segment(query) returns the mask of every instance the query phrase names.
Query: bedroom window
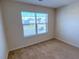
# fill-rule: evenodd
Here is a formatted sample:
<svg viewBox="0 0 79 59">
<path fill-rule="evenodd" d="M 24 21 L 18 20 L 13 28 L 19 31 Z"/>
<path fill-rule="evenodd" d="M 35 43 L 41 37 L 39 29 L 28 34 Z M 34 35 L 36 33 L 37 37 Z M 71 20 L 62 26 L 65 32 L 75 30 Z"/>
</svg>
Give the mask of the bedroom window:
<svg viewBox="0 0 79 59">
<path fill-rule="evenodd" d="M 26 37 L 36 35 L 43 34 L 48 32 L 48 14 L 47 13 L 43 13 L 33 12 L 22 11 L 21 13 L 22 21 L 23 29 L 24 37 Z"/>
</svg>

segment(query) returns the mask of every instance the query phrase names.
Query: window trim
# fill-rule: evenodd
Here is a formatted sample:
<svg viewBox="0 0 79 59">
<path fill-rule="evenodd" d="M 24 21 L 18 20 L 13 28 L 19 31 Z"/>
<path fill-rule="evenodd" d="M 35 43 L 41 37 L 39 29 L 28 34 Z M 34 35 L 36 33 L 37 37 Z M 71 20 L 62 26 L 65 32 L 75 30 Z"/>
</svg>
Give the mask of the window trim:
<svg viewBox="0 0 79 59">
<path fill-rule="evenodd" d="M 48 22 L 49 18 L 49 13 L 45 12 L 35 11 L 29 11 L 25 10 L 27 11 L 23 10 L 20 12 L 31 12 L 35 13 L 35 23 L 31 23 L 36 25 L 35 26 L 36 30 L 35 29 L 36 33 L 35 35 L 25 36 L 24 36 L 24 32 L 23 27 L 25 25 L 29 25 L 27 24 L 23 24 L 22 21 L 22 14 L 21 17 L 21 21 L 22 25 L 23 35 L 24 37 L 30 37 L 42 35 L 48 33 L 48 26 L 49 20 Z M 36 13 L 37 13 L 47 14 L 48 18 L 47 16 L 47 23 L 37 23 L 37 18 Z M 46 32 L 44 33 L 40 33 L 39 35 L 37 25 L 39 24 L 46 24 Z"/>
</svg>

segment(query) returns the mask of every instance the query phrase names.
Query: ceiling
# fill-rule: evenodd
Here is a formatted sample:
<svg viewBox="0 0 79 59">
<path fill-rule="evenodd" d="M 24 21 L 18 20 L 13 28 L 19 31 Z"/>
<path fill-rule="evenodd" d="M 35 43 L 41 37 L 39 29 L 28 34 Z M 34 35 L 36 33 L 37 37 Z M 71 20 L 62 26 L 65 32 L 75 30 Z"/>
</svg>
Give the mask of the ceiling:
<svg viewBox="0 0 79 59">
<path fill-rule="evenodd" d="M 35 0 L 16 0 L 16 1 L 28 3 L 32 4 L 37 5 L 48 7 L 57 8 L 68 4 L 72 4 L 71 3 L 79 1 L 79 0 L 41 0 L 43 1 Z"/>
</svg>

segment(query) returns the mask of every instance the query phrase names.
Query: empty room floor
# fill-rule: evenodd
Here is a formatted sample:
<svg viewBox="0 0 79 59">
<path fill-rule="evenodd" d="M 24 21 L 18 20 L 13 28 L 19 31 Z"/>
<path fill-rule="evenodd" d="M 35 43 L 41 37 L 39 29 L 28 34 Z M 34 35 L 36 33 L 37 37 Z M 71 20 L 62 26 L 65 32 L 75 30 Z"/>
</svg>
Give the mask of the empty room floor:
<svg viewBox="0 0 79 59">
<path fill-rule="evenodd" d="M 77 48 L 62 42 L 58 40 L 54 39 L 55 40 L 51 40 L 44 42 L 34 45 L 27 47 L 15 50 L 16 51 L 11 51 L 9 54 L 9 59 L 79 59 L 79 48 Z"/>
</svg>

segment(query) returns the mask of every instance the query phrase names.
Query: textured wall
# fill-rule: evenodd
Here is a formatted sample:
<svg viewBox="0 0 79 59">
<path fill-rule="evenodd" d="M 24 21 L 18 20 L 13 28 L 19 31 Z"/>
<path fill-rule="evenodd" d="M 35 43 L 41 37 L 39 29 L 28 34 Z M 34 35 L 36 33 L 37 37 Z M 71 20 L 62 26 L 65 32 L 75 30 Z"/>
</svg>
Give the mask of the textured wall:
<svg viewBox="0 0 79 59">
<path fill-rule="evenodd" d="M 76 3 L 62 7 L 62 8 L 57 9 L 57 15 L 56 13 L 57 17 L 56 20 L 57 18 L 56 23 L 57 21 L 56 28 L 56 38 L 57 38 L 68 43 L 73 45 L 77 47 L 79 47 L 79 2 Z"/>
<path fill-rule="evenodd" d="M 35 6 L 22 3 L 10 2 L 3 2 L 3 8 L 4 14 L 4 18 L 6 26 L 7 36 L 8 40 L 9 50 L 13 50 L 18 48 L 25 47 L 29 45 L 30 45 L 43 41 L 53 38 L 54 33 L 53 29 L 55 28 L 53 28 L 54 24 L 54 15 L 55 17 L 54 13 L 54 9 L 42 7 L 40 6 Z M 49 18 L 48 23 L 49 21 L 48 26 L 49 26 L 48 29 L 48 33 L 44 34 L 45 35 L 40 35 L 28 38 L 25 38 L 23 35 L 23 33 L 21 21 L 21 16 L 20 12 L 24 10 L 25 11 L 34 11 L 41 12 L 45 12 L 49 14 Z"/>
<path fill-rule="evenodd" d="M 7 51 L 8 53 L 7 48 L 6 39 L 4 29 L 2 16 L 2 12 L 1 3 L 0 4 L 0 59 L 7 59 Z"/>
</svg>

